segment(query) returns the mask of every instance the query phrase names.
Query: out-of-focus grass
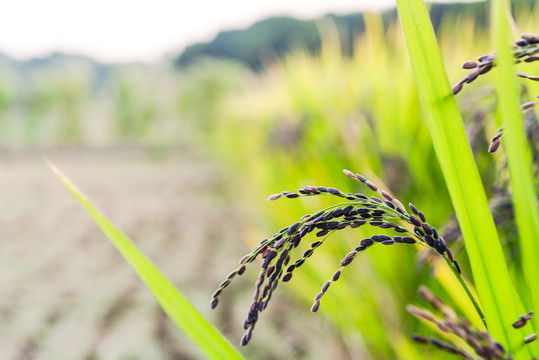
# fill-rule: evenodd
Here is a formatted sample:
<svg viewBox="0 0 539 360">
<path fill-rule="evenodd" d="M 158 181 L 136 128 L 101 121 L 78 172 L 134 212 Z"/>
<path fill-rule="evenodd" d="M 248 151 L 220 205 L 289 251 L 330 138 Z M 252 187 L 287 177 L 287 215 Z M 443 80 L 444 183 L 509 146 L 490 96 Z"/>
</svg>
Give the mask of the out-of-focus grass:
<svg viewBox="0 0 539 360">
<path fill-rule="evenodd" d="M 236 89 L 238 76 L 243 70 L 237 65 L 220 62 L 207 62 L 185 72 L 178 73 L 166 62 L 155 64 L 127 64 L 119 66 L 96 64 L 87 59 L 71 58 L 52 58 L 41 63 L 10 64 L 0 63 L 0 143 L 2 148 L 37 148 L 69 145 L 99 147 L 123 145 L 167 146 L 190 145 L 204 137 L 204 133 L 220 114 L 220 101 Z"/>
<path fill-rule="evenodd" d="M 298 52 L 265 69 L 264 75 L 248 79 L 242 94 L 231 98 L 219 122 L 215 124 L 214 141 L 221 156 L 234 167 L 245 193 L 259 194 L 261 200 L 269 194 L 284 190 L 294 190 L 308 184 L 331 185 L 344 189 L 366 191 L 342 175 L 341 169 L 346 168 L 357 171 L 385 186 L 403 201 L 411 201 L 425 212 L 435 226 L 441 226 L 453 212 L 425 123 L 398 24 L 390 24 L 385 34 L 379 16 L 369 15 L 366 22 L 367 34 L 357 39 L 354 58 L 340 57 L 338 40 L 330 27 L 326 29 L 323 49 L 319 56 Z M 343 337 L 368 358 L 414 358 L 402 341 L 396 341 L 418 327 L 404 312 L 404 303 L 418 301 L 414 292 L 420 283 L 430 283 L 443 297 L 450 298 L 454 290 L 447 279 L 438 282 L 429 275 L 429 268 L 418 264 L 416 251 L 384 248 L 371 250 L 343 274 L 345 280 L 331 289 L 318 316 L 328 316 L 343 333 Z M 455 82 L 465 74 L 459 68 L 462 62 L 494 50 L 484 29 L 477 29 L 472 19 L 463 17 L 459 19 L 449 19 L 442 24 L 438 38 L 451 81 Z M 350 231 L 348 235 L 337 235 L 324 244 L 323 254 L 314 255 L 303 271 L 299 271 L 290 285 L 280 289 L 281 293 L 291 292 L 307 305 L 338 264 L 339 259 L 365 235 L 362 231 Z M 300 200 L 285 200 L 265 205 L 247 204 L 254 225 L 246 230 L 246 238 L 252 245 L 282 226 L 296 221 L 302 215 L 320 207 L 325 200 L 308 198 Z M 489 77 L 485 77 L 459 97 L 470 135 L 484 142 L 495 128 L 490 111 L 488 99 Z M 489 194 L 496 175 L 489 169 L 498 159 L 487 154 L 486 147 L 478 147 L 475 155 L 485 188 Z M 471 304 L 454 298 L 454 304 L 463 314 L 472 315 Z M 516 22 L 530 23 L 533 15 L 528 13 Z M 481 119 L 492 122 L 484 125 L 488 132 L 476 131 L 482 128 Z M 456 257 L 466 264 L 466 255 L 461 252 Z M 464 275 L 471 277 L 468 266 L 464 266 Z"/>
</svg>

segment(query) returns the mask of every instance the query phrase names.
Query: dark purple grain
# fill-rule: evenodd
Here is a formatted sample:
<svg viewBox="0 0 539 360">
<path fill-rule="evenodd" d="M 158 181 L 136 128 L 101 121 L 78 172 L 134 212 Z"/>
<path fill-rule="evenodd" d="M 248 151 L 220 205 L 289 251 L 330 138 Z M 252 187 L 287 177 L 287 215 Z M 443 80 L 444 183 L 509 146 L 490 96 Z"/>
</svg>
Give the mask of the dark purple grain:
<svg viewBox="0 0 539 360">
<path fill-rule="evenodd" d="M 515 328 L 516 329 L 517 329 L 521 328 L 527 324 L 527 320 L 520 319 L 516 321 L 511 325 Z"/>
<path fill-rule="evenodd" d="M 246 270 L 246 266 L 244 265 L 240 267 L 237 272 L 238 275 L 242 275 L 245 271 Z"/>
<path fill-rule="evenodd" d="M 530 109 L 536 106 L 539 102 L 534 101 L 530 101 L 525 103 L 520 106 L 520 110 L 523 111 Z"/>
<path fill-rule="evenodd" d="M 433 235 L 433 232 L 431 226 L 427 223 L 422 223 L 422 225 L 421 225 L 424 231 L 427 235 Z"/>
<path fill-rule="evenodd" d="M 463 88 L 463 83 L 460 82 L 458 83 L 452 87 L 452 91 L 454 95 L 457 95 Z"/>
<path fill-rule="evenodd" d="M 488 151 L 490 153 L 495 153 L 497 151 L 501 144 L 501 140 L 499 139 L 495 139 L 497 140 L 492 141 L 489 146 Z"/>
<path fill-rule="evenodd" d="M 317 238 L 318 237 L 321 237 L 326 235 L 330 232 L 327 230 L 322 230 L 316 233 Z"/>
<path fill-rule="evenodd" d="M 370 238 L 365 238 L 360 241 L 360 244 L 363 246 L 369 246 L 373 244 L 375 242 Z"/>
<path fill-rule="evenodd" d="M 462 68 L 467 70 L 472 69 L 478 66 L 478 63 L 474 61 L 468 61 L 464 63 L 463 62 Z"/>
<path fill-rule="evenodd" d="M 373 191 L 378 191 L 378 187 L 373 183 L 368 180 L 366 180 L 365 183 L 366 186 Z"/>
<path fill-rule="evenodd" d="M 310 257 L 312 255 L 313 251 L 313 249 L 308 249 L 310 250 L 306 250 L 303 254 L 303 257 L 306 258 Z"/>
<path fill-rule="evenodd" d="M 252 329 L 249 329 L 244 335 L 241 340 L 241 346 L 246 346 L 249 342 L 251 338 L 252 334 Z"/>
<path fill-rule="evenodd" d="M 524 339 L 524 343 L 527 344 L 528 344 L 536 340 L 536 334 L 531 334 L 527 336 Z"/>
<path fill-rule="evenodd" d="M 493 65 L 491 64 L 487 64 L 481 68 L 480 75 L 482 75 L 488 73 L 493 67 Z"/>
<path fill-rule="evenodd" d="M 333 188 L 329 187 L 328 189 L 327 187 L 327 190 L 330 194 L 335 195 L 340 195 L 342 194 L 340 190 Z"/>
<path fill-rule="evenodd" d="M 442 242 L 438 240 L 433 240 L 433 245 L 437 252 L 443 255 L 446 249 Z"/>
<path fill-rule="evenodd" d="M 366 178 L 359 174 L 356 174 L 356 178 L 362 182 L 366 182 L 367 181 Z"/>
<path fill-rule="evenodd" d="M 321 288 L 321 291 L 325 293 L 328 289 L 331 283 L 331 281 L 326 281 Z"/>
<path fill-rule="evenodd" d="M 461 273 L 461 269 L 457 261 L 458 260 L 453 260 L 453 264 L 454 262 L 455 267 L 457 270 L 460 275 Z"/>
<path fill-rule="evenodd" d="M 410 237 L 403 237 L 402 240 L 403 243 L 410 244 L 415 244 L 416 242 L 416 240 Z"/>
<path fill-rule="evenodd" d="M 428 344 L 429 342 L 429 340 L 425 337 L 420 335 L 414 334 L 412 336 L 412 340 L 418 343 L 423 344 Z"/>
<path fill-rule="evenodd" d="M 373 235 L 371 238 L 372 240 L 376 242 L 380 242 L 388 240 L 392 240 L 393 239 L 389 236 L 385 235 Z"/>
<path fill-rule="evenodd" d="M 301 223 L 297 222 L 293 224 L 292 224 L 287 231 L 287 235 L 291 235 L 295 233 L 295 232 L 298 228 L 301 225 L 299 224 Z"/>
<path fill-rule="evenodd" d="M 391 209 L 395 209 L 396 207 L 393 203 L 389 201 L 386 201 L 384 202 L 386 206 L 390 207 Z"/>
</svg>

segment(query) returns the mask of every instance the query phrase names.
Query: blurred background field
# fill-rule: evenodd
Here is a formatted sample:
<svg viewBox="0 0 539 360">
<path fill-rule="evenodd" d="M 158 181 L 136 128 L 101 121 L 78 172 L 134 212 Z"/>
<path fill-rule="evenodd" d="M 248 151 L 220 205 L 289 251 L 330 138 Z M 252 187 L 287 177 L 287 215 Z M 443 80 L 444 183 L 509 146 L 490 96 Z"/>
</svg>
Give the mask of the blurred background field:
<svg viewBox="0 0 539 360">
<path fill-rule="evenodd" d="M 251 269 L 225 291 L 219 307 L 212 312 L 207 304 L 213 291 L 240 258 L 262 239 L 332 201 L 318 198 L 294 199 L 266 202 L 267 195 L 308 185 L 326 185 L 352 192 L 369 192 L 342 174 L 342 168 L 358 172 L 386 188 L 403 202 L 413 202 L 449 240 L 468 279 L 470 272 L 452 216 L 453 212 L 423 116 L 399 23 L 392 9 L 383 13 L 359 14 L 297 22 L 283 18 L 265 20 L 242 32 L 222 32 L 210 43 L 195 45 L 155 63 L 104 64 L 86 57 L 58 53 L 23 61 L 0 55 L 0 312 L 0 359 L 200 359 L 203 355 L 173 326 L 128 266 L 44 166 L 42 155 L 56 163 L 149 257 L 234 344 L 239 344 L 257 270 Z M 344 271 L 343 280 L 330 289 L 318 314 L 309 312 L 313 297 L 334 272 L 343 256 L 370 232 L 366 228 L 334 234 L 289 283 L 283 285 L 258 324 L 252 342 L 240 351 L 249 359 L 408 359 L 452 357 L 409 342 L 411 333 L 434 333 L 405 312 L 406 303 L 423 303 L 416 294 L 419 284 L 426 284 L 463 314 L 477 322 L 472 307 L 458 290 L 445 265 L 414 248 L 396 246 L 371 249 Z M 459 65 L 493 50 L 488 33 L 487 3 L 430 6 L 449 80 L 455 84 L 465 73 Z M 487 154 L 489 138 L 496 133 L 492 76 L 487 74 L 465 88 L 458 98 L 485 187 L 493 198 L 504 184 L 503 153 Z M 538 33 L 539 11 L 535 1 L 513 2 L 517 32 Z M 511 241 L 511 223 L 500 227 L 509 260 L 519 256 Z M 526 84 L 522 97 L 527 101 L 539 92 L 539 84 Z M 537 71 L 537 65 L 525 64 L 520 71 Z"/>
</svg>

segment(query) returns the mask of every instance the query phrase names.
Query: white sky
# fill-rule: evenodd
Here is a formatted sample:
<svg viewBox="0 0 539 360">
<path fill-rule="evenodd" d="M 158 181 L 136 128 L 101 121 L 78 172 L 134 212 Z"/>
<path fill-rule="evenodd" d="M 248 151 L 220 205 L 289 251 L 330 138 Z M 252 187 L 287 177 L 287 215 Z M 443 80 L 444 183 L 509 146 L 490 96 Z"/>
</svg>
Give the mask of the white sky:
<svg viewBox="0 0 539 360">
<path fill-rule="evenodd" d="M 241 28 L 265 17 L 284 14 L 305 18 L 316 17 L 330 12 L 339 13 L 349 13 L 391 6 L 395 0 L 175 0 L 94 0 L 90 1 L 72 0 L 5 0 L 0 7 L 0 52 L 19 59 L 42 55 L 55 51 L 88 55 L 102 61 L 151 61 L 159 59 L 164 53 L 177 53 L 184 47 L 194 42 L 211 40 L 219 30 Z"/>
</svg>

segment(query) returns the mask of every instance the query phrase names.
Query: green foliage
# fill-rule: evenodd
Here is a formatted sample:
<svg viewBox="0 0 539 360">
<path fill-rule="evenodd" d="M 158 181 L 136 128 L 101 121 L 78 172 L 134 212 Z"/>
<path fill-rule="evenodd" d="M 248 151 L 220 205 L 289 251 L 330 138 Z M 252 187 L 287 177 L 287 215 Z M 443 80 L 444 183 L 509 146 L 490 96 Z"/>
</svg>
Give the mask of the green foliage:
<svg viewBox="0 0 539 360">
<path fill-rule="evenodd" d="M 505 345 L 508 350 L 517 358 L 526 358 L 521 345 L 524 333 L 513 330 L 510 325 L 519 315 L 524 313 L 524 308 L 513 286 L 506 264 L 496 229 L 470 147 L 467 140 L 458 109 L 448 82 L 431 25 L 422 1 L 413 1 L 399 0 L 398 4 L 400 16 L 424 109 L 440 164 L 450 193 L 464 238 L 479 296 L 486 315 L 486 323 L 490 332 Z"/>
<path fill-rule="evenodd" d="M 499 51 L 499 66 L 497 80 L 497 89 L 499 105 L 499 115 L 506 126 L 505 130 L 504 149 L 507 154 L 511 191 L 515 216 L 518 227 L 518 236 L 521 247 L 523 263 L 522 268 L 531 300 L 531 309 L 539 309 L 539 263 L 537 259 L 539 252 L 539 210 L 537 202 L 538 196 L 533 181 L 533 169 L 528 150 L 523 118 L 517 111 L 520 103 L 515 78 L 513 74 L 515 70 L 514 61 L 508 45 L 510 41 L 510 27 L 507 14 L 505 1 L 498 0 L 493 2 L 493 21 L 496 32 L 496 44 Z M 537 329 L 537 320 L 535 320 L 535 328 Z"/>
<path fill-rule="evenodd" d="M 178 80 L 180 89 L 178 94 L 177 105 L 178 112 L 186 122 L 190 123 L 196 126 L 197 132 L 201 134 L 212 133 L 211 129 L 214 124 L 219 122 L 219 117 L 224 106 L 227 97 L 239 90 L 240 86 L 238 81 L 244 73 L 244 68 L 234 63 L 207 59 L 190 67 L 188 71 L 180 72 Z"/>
<path fill-rule="evenodd" d="M 212 41 L 205 43 L 197 43 L 189 46 L 182 51 L 175 60 L 175 64 L 181 68 L 197 62 L 206 57 L 231 60 L 243 63 L 255 70 L 259 70 L 269 61 L 301 49 L 313 53 L 319 53 L 322 43 L 317 24 L 332 22 L 338 28 L 342 41 L 341 49 L 344 54 L 351 55 L 354 50 L 354 39 L 365 31 L 365 21 L 362 13 L 347 15 L 328 15 L 316 20 L 300 20 L 288 17 L 277 17 L 265 19 L 256 23 L 245 29 L 220 32 Z M 486 29 L 488 17 L 488 3 L 484 1 L 478 1 L 470 4 L 444 4 L 436 3 L 430 5 L 430 14 L 434 29 L 438 32 L 444 21 L 450 18 L 455 20 L 465 16 L 473 17 L 477 26 Z M 397 18 L 395 9 L 384 11 L 383 16 L 385 24 L 392 24 Z M 534 0 L 522 0 L 514 2 L 520 10 L 525 5 L 533 6 Z"/>
<path fill-rule="evenodd" d="M 299 20 L 288 17 L 275 17 L 255 23 L 246 30 L 240 30 L 220 32 L 210 43 L 193 45 L 186 48 L 176 60 L 177 66 L 185 66 L 193 63 L 203 57 L 210 57 L 230 59 L 236 59 L 255 69 L 261 68 L 265 61 L 289 52 L 296 48 L 303 48 L 313 51 L 320 48 L 320 38 L 314 21 L 306 20 Z"/>
<path fill-rule="evenodd" d="M 156 113 L 155 104 L 150 101 L 143 96 L 137 93 L 137 88 L 125 81 L 120 81 L 118 87 L 117 91 L 114 121 L 115 123 L 115 133 L 118 138 L 134 138 L 147 136 L 150 132 L 150 128 L 156 120 Z"/>
</svg>

